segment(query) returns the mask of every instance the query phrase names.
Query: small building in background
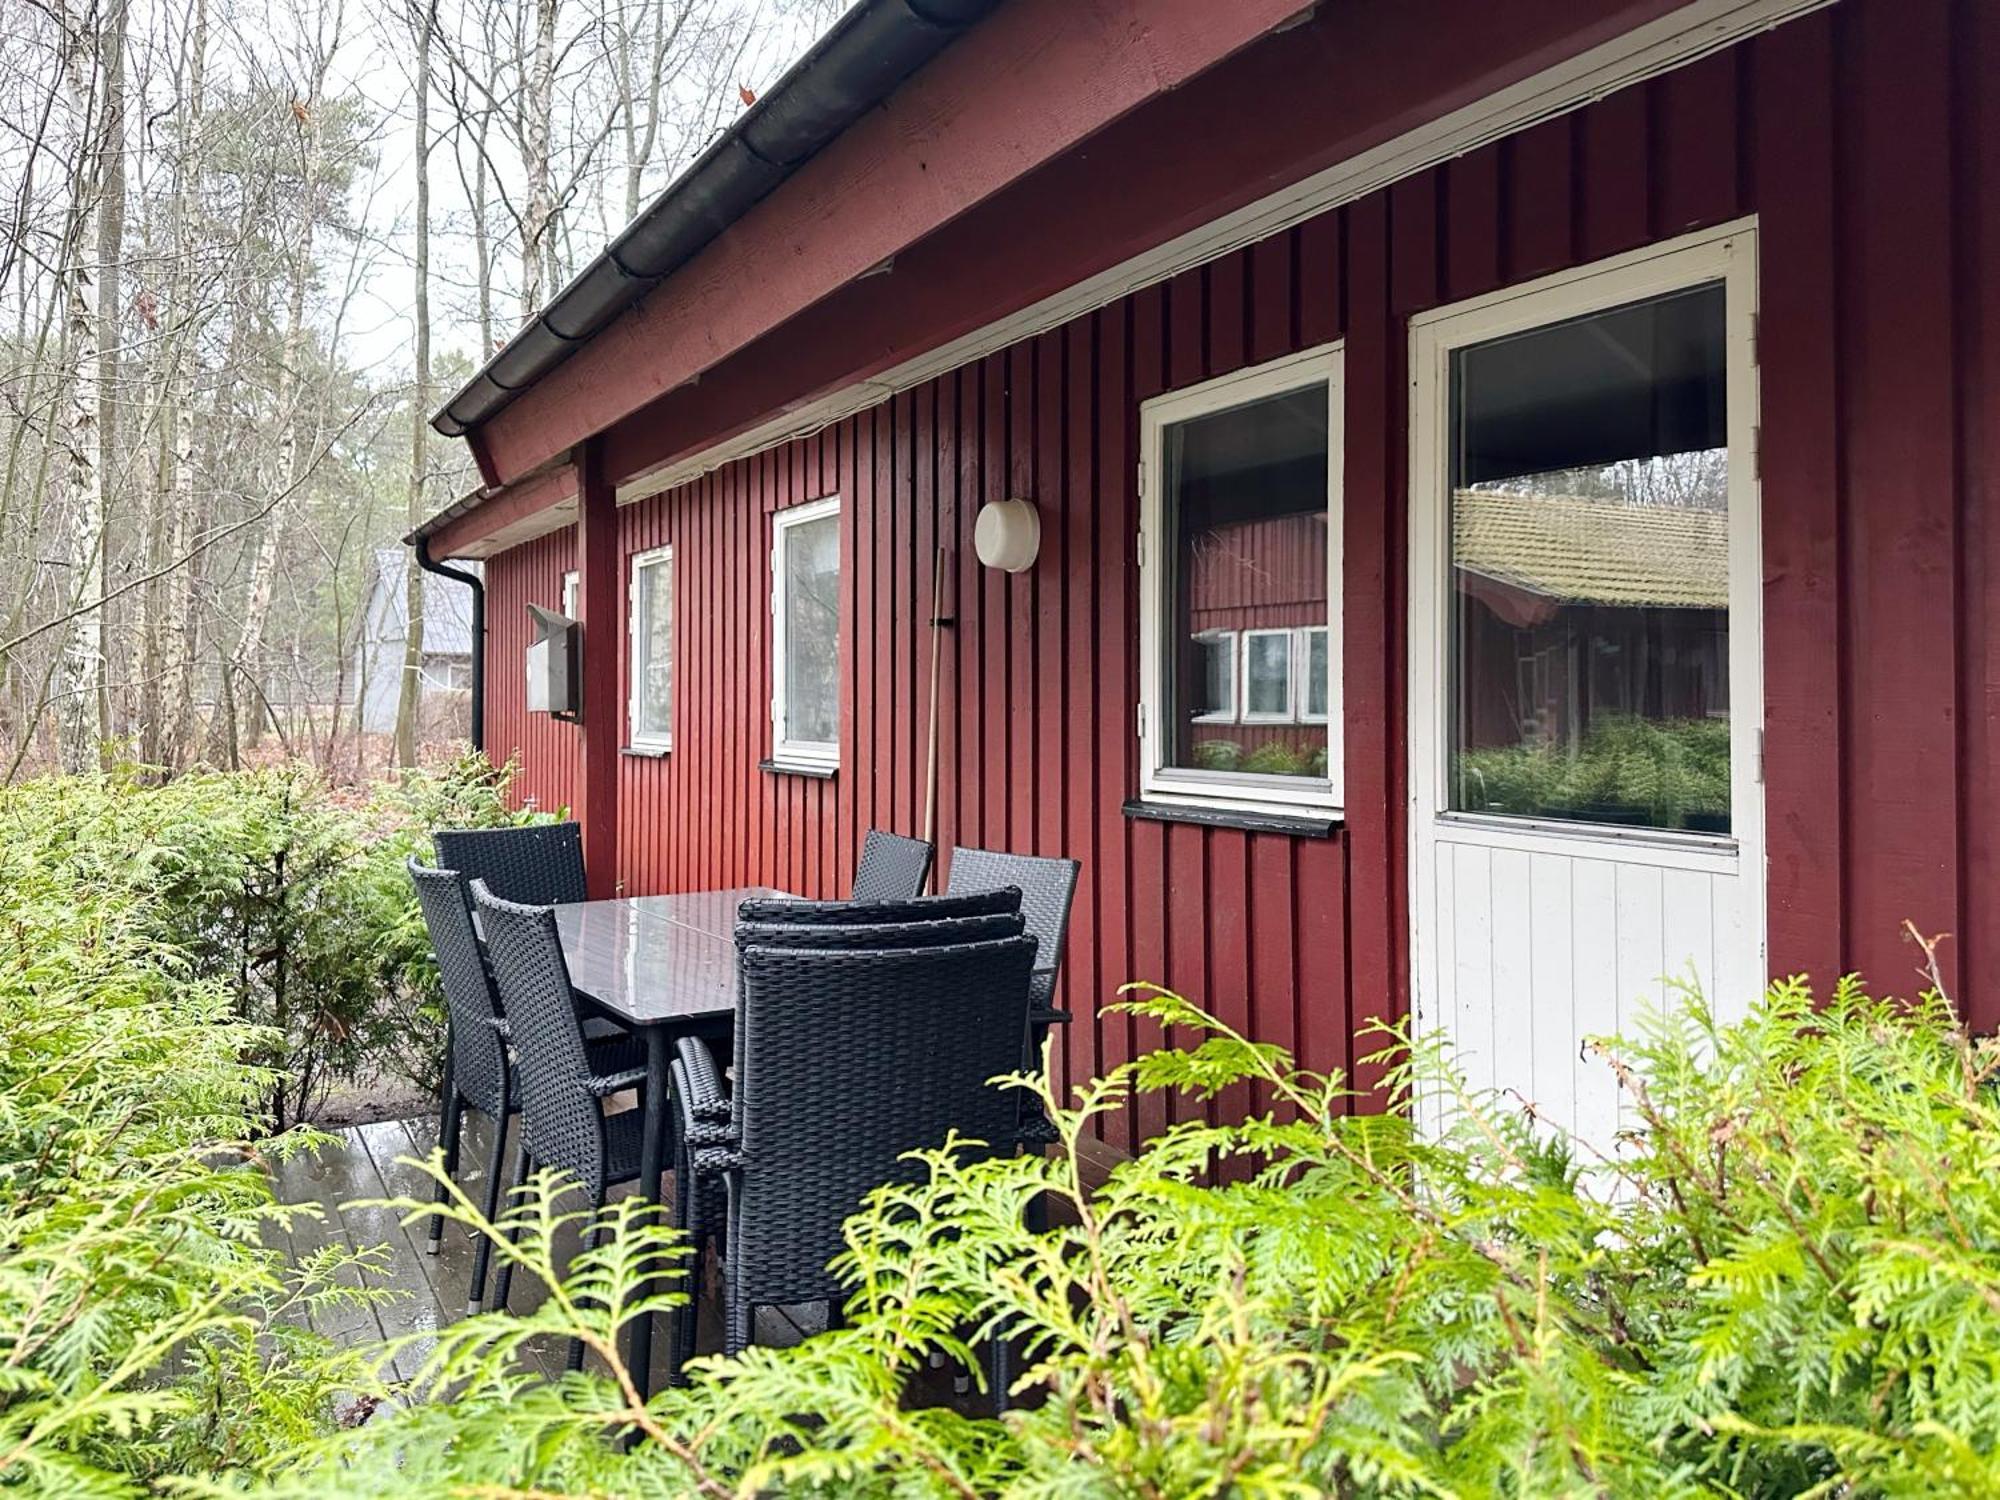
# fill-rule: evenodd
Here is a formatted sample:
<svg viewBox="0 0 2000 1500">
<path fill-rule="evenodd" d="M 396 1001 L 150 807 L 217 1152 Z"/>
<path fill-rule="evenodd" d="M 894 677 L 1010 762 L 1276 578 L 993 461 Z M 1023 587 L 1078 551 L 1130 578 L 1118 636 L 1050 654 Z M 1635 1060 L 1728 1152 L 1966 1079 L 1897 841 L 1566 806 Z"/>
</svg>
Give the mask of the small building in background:
<svg viewBox="0 0 2000 1500">
<path fill-rule="evenodd" d="M 408 549 L 392 546 L 375 549 L 363 605 L 361 630 L 356 642 L 352 681 L 361 703 L 361 726 L 364 732 L 387 734 L 395 730 L 407 638 L 407 570 L 416 565 Z M 424 621 L 421 672 L 420 724 L 449 704 L 458 706 L 461 716 L 469 696 L 472 652 L 471 591 L 466 586 L 433 573 L 423 576 Z M 454 564 L 477 575 L 480 563 Z"/>
</svg>

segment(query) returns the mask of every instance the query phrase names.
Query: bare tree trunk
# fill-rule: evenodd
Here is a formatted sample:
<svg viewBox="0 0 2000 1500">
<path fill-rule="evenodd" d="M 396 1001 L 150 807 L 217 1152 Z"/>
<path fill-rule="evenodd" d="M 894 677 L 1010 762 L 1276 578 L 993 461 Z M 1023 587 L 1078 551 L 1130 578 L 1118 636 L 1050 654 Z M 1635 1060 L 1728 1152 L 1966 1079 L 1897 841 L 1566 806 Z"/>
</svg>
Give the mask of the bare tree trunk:
<svg viewBox="0 0 2000 1500">
<path fill-rule="evenodd" d="M 103 497 L 95 591 L 89 597 L 102 598 L 105 586 L 108 543 L 117 480 L 122 471 L 119 437 L 122 400 L 122 272 L 126 211 L 125 44 L 129 20 L 129 0 L 111 0 L 102 41 L 103 110 L 96 256 L 101 269 L 97 312 L 99 323 L 99 481 Z M 113 731 L 110 693 L 103 666 L 102 634 L 106 626 L 106 610 L 96 609 L 100 664 L 95 696 L 96 736 L 102 756 L 109 757 Z"/>
<path fill-rule="evenodd" d="M 192 0 L 182 66 L 179 137 L 172 210 L 173 274 L 165 309 L 170 333 L 163 350 L 161 449 L 161 481 L 147 540 L 152 557 L 162 562 L 187 555 L 195 504 L 194 481 L 195 421 L 192 374 L 196 330 L 195 287 L 200 229 L 198 221 L 202 176 L 207 14 L 206 0 Z M 188 563 L 148 586 L 143 599 L 142 718 L 141 758 L 145 763 L 175 769 L 183 762 L 193 715 L 193 563 Z"/>
<path fill-rule="evenodd" d="M 303 208 L 291 262 L 285 328 L 282 340 L 275 406 L 279 426 L 270 493 L 275 503 L 263 526 L 248 582 L 243 626 L 234 659 L 235 674 L 246 679 L 242 739 L 254 748 L 270 716 L 263 688 L 263 640 L 297 471 L 299 366 L 305 333 L 305 300 L 313 269 L 313 253 L 322 160 L 322 106 L 327 54 L 318 57 L 308 99 L 294 104 L 301 135 Z"/>
<path fill-rule="evenodd" d="M 430 0 L 420 20 L 415 101 L 414 385 L 410 407 L 411 433 L 408 516 L 412 529 L 424 519 L 430 372 L 428 279 L 429 269 L 429 135 L 428 112 L 431 75 L 432 36 L 435 26 L 435 0 Z M 405 570 L 405 644 L 395 730 L 396 761 L 402 768 L 416 765 L 424 638 L 424 574 L 411 559 Z"/>
<path fill-rule="evenodd" d="M 522 274 L 521 297 L 523 324 L 535 315 L 543 300 L 548 249 L 547 241 L 554 210 L 550 164 L 555 40 L 559 0 L 536 0 L 536 31 L 533 58 L 523 102 L 523 139 L 527 189 L 521 241 Z"/>
<path fill-rule="evenodd" d="M 480 352 L 474 364 L 482 364 L 495 353 L 496 345 L 493 318 L 492 275 L 492 252 L 488 214 L 488 171 L 486 144 L 490 115 L 482 112 L 476 145 L 474 182 L 471 195 L 480 342 Z"/>
<path fill-rule="evenodd" d="M 69 507 L 68 594 L 73 606 L 102 595 L 104 505 L 100 439 L 101 367 L 97 230 L 102 226 L 96 210 L 104 165 L 102 121 L 97 109 L 99 46 L 87 16 L 65 14 L 64 72 L 78 150 L 73 202 L 63 268 L 69 386 L 64 438 L 67 453 L 67 498 Z M 101 753 L 100 696 L 103 690 L 102 615 L 95 609 L 80 612 L 67 627 L 58 682 L 58 747 L 62 768 L 76 774 L 98 766 Z"/>
</svg>

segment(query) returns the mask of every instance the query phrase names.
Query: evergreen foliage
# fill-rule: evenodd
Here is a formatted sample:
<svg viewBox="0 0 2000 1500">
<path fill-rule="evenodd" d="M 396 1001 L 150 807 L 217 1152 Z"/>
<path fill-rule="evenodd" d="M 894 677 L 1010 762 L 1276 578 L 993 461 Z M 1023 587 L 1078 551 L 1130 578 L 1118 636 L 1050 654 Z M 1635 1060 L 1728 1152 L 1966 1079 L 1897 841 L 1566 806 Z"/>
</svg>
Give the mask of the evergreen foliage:
<svg viewBox="0 0 2000 1500">
<path fill-rule="evenodd" d="M 331 1252 L 287 1268 L 274 1231 L 316 1211 L 273 1204 L 264 1160 L 317 1144 L 307 1133 L 263 1134 L 293 1043 L 245 998 L 247 983 L 346 1000 L 343 975 L 364 973 L 412 1005 L 422 942 L 396 875 L 430 824 L 504 815 L 492 777 L 467 767 L 343 808 L 295 772 L 192 779 L 169 789 L 99 778 L 40 782 L 0 797 L 0 1491 L 52 1497 L 245 1492 L 326 1500 L 416 1495 L 1973 1497 L 2000 1493 L 2000 1048 L 1966 1034 L 1942 995 L 1883 1001 L 1845 980 L 1818 1004 L 1801 982 L 1778 984 L 1740 1022 L 1721 1024 L 1697 996 L 1598 1054 L 1623 1088 L 1625 1133 L 1594 1152 L 1507 1097 L 1470 1091 L 1434 1042 L 1380 1034 L 1380 1089 L 1364 1098 L 1154 989 L 1126 1002 L 1191 1042 L 1119 1067 L 1053 1111 L 1063 1142 L 1050 1156 L 973 1160 L 946 1144 L 916 1182 L 878 1190 L 846 1226 L 847 1326 L 796 1347 L 700 1361 L 689 1384 L 640 1403 L 618 1356 L 629 1319 L 682 1298 L 683 1246 L 625 1198 L 607 1208 L 601 1249 L 566 1259 L 586 1216 L 563 1181 L 538 1178 L 498 1228 L 455 1188 L 442 1211 L 553 1292 L 532 1314 L 487 1314 L 427 1335 L 414 1380 L 398 1381 L 386 1350 L 340 1355 L 305 1330 L 313 1307 L 358 1296 L 355 1258 Z M 1015 1409 L 999 1420 L 918 1400 L 936 1354 L 978 1373 L 991 1336 L 1017 1344 Z M 1177 1094 L 1176 1124 L 1091 1189 L 1084 1142 L 1147 1091 Z M 592 1352 L 586 1373 L 548 1382 L 516 1356 L 575 1334 Z M 286 1023 L 332 1027 L 340 1007 L 303 998 Z M 1056 1227 L 1030 1233 L 1023 1210 L 1040 1193 Z M 358 1426 L 337 1424 L 341 1394 L 360 1394 Z M 1247 1121 L 1224 1118 L 1222 1100 L 1257 1100 Z"/>
<path fill-rule="evenodd" d="M 365 795 L 342 795 L 300 761 L 240 772 L 196 772 L 157 784 L 131 775 L 42 779 L 0 791 L 0 815 L 18 852 L 119 910 L 134 934 L 175 954 L 189 974 L 224 991 L 235 1019 L 259 1029 L 254 1060 L 267 1070 L 262 1111 L 276 1130 L 307 1116 L 335 1082 L 365 1070 L 394 1067 L 426 1083 L 436 1078 L 443 1038 L 441 994 L 403 859 L 428 849 L 428 829 L 439 826 L 483 826 L 509 818 L 502 799 L 507 774 L 471 755 L 433 772 L 410 773 Z"/>
<path fill-rule="evenodd" d="M 303 1330 L 308 1309 L 324 1299 L 356 1295 L 333 1288 L 340 1257 L 325 1254 L 293 1272 L 261 1236 L 305 1212 L 275 1206 L 253 1140 L 274 1074 L 250 1060 L 277 1051 L 278 1037 L 237 1019 L 228 985 L 161 940 L 133 844 L 112 838 L 102 789 L 87 782 L 46 782 L 0 801 L 0 1065 L 0 1490 L 29 1496 L 84 1497 L 147 1494 L 173 1475 L 254 1470 L 286 1457 L 323 1428 L 345 1365 Z M 260 1149 L 289 1152 L 312 1144 L 296 1135 Z"/>
<path fill-rule="evenodd" d="M 1406 1113 L 1363 1113 L 1341 1079 L 1300 1072 L 1280 1050 L 1243 1039 L 1170 994 L 1142 991 L 1132 1007 L 1203 1039 L 1117 1068 L 1057 1113 L 1065 1145 L 1049 1157 L 970 1162 L 948 1148 L 930 1154 L 926 1181 L 879 1191 L 847 1227 L 848 1326 L 797 1347 L 705 1361 L 691 1385 L 638 1406 L 617 1356 L 616 1330 L 640 1309 L 641 1270 L 676 1254 L 672 1232 L 638 1230 L 627 1206 L 609 1210 L 610 1243 L 571 1271 L 568 1292 L 528 1319 L 489 1314 L 440 1338 L 415 1401 L 318 1446 L 274 1494 L 388 1496 L 409 1493 L 713 1495 L 1973 1496 L 2000 1493 L 2000 1180 L 1992 1046 L 1966 1038 L 1943 1000 L 1879 1001 L 1844 981 L 1821 1010 L 1799 983 L 1777 985 L 1742 1024 L 1721 1026 L 1697 999 L 1604 1057 L 1626 1084 L 1633 1129 L 1603 1158 L 1564 1140 L 1509 1099 L 1471 1093 L 1435 1049 L 1385 1038 L 1388 1103 L 1421 1101 L 1437 1128 L 1419 1134 Z M 1241 1124 L 1185 1119 L 1088 1192 L 1078 1145 L 1095 1121 L 1152 1089 L 1208 1100 L 1248 1082 L 1271 1108 Z M 998 1421 L 909 1402 L 934 1351 L 977 1369 L 976 1341 L 999 1333 L 1022 1348 L 1017 1409 Z M 525 1200 L 519 1246 L 495 1239 L 530 1274 L 552 1279 L 562 1188 L 544 1179 Z M 594 1350 L 593 1372 L 548 1385 L 523 1377 L 507 1357 L 524 1337 L 577 1334 Z M 1033 1193 L 1050 1194 L 1065 1225 L 1030 1234 L 1021 1213 Z M 459 1196 L 448 1216 L 489 1233 Z"/>
</svg>

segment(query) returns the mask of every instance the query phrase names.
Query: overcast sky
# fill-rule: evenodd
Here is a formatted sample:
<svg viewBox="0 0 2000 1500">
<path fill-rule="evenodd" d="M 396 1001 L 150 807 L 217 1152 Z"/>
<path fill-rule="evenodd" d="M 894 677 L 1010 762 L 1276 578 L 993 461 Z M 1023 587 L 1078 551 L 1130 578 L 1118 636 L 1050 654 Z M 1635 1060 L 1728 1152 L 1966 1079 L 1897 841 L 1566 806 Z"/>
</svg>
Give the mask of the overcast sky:
<svg viewBox="0 0 2000 1500">
<path fill-rule="evenodd" d="M 353 290 L 338 333 L 349 361 L 383 383 L 407 378 L 411 368 L 412 248 L 415 178 L 409 47 L 401 0 L 351 0 L 346 23 L 353 40 L 340 54 L 342 82 L 371 102 L 382 120 L 378 167 L 371 180 L 356 187 L 355 209 L 368 229 L 348 277 Z M 466 199 L 449 146 L 439 143 L 432 149 L 432 302 L 434 362 L 454 352 L 480 364 L 474 306 L 474 268 Z M 761 95 L 811 43 L 826 18 L 841 8 L 832 0 L 744 0 L 757 9 L 759 37 L 744 58 L 736 82 Z M 593 227 L 578 232 L 574 240 L 587 259 L 620 227 L 621 207 L 596 213 Z M 509 290 L 495 298 L 495 322 L 501 338 L 516 325 L 518 309 L 512 289 L 516 261 L 511 251 L 503 269 Z M 445 111 L 433 94 L 432 131 L 440 130 Z M 684 162 L 704 143 L 692 142 L 675 157 Z M 648 196 L 671 177 L 663 171 L 648 187 Z M 729 98 L 727 119 L 741 112 L 740 100 Z"/>
</svg>

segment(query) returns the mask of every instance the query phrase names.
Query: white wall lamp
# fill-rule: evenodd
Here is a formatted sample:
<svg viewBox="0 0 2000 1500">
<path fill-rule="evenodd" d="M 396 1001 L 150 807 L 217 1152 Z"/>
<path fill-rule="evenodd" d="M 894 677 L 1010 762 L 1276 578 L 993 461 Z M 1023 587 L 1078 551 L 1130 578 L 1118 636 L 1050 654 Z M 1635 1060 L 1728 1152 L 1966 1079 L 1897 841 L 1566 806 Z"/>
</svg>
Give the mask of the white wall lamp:
<svg viewBox="0 0 2000 1500">
<path fill-rule="evenodd" d="M 1034 565 L 1039 552 L 1040 530 L 1038 511 L 1031 501 L 1015 498 L 987 504 L 977 513 L 973 546 L 979 561 L 985 566 L 1016 574 L 1024 572 Z"/>
</svg>

